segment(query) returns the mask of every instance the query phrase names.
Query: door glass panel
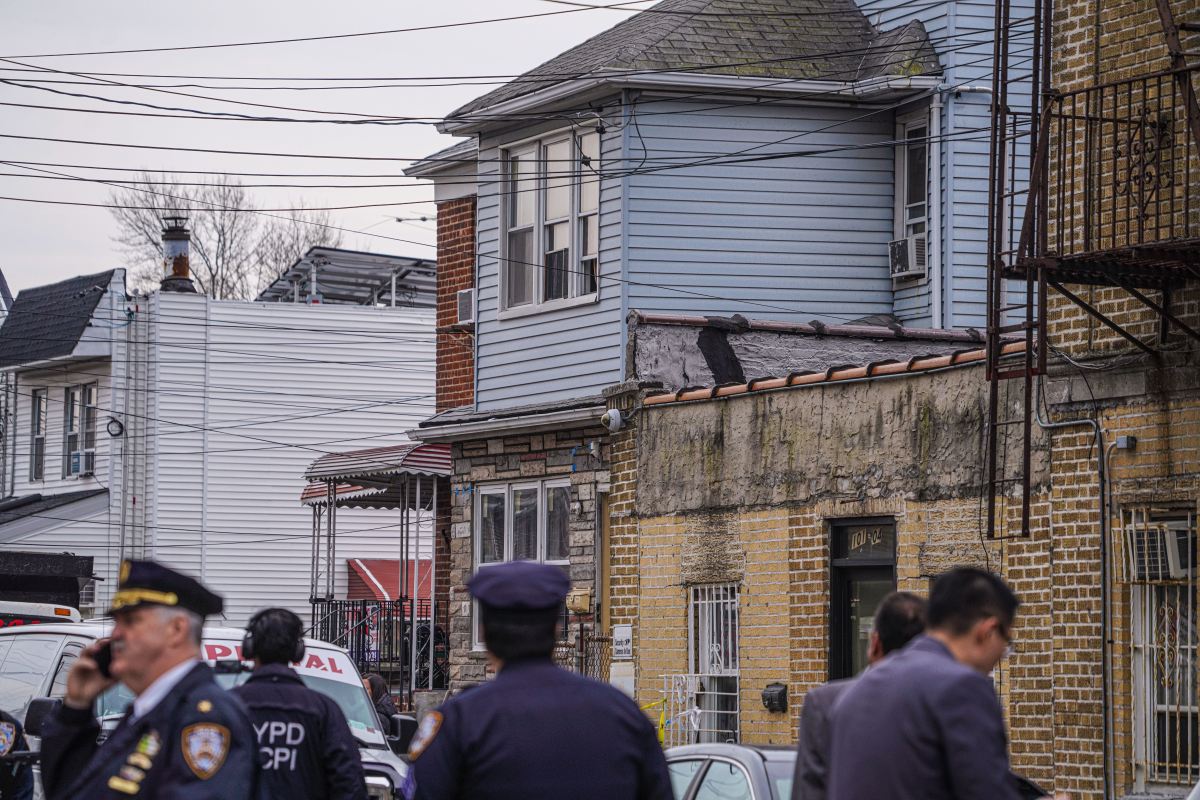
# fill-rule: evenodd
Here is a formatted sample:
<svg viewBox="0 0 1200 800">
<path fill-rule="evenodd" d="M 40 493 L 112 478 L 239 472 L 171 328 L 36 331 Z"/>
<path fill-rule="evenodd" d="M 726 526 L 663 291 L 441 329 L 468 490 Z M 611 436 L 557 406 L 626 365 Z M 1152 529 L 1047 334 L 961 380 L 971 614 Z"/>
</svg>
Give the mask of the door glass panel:
<svg viewBox="0 0 1200 800">
<path fill-rule="evenodd" d="M 739 766 L 725 762 L 713 762 L 705 773 L 695 796 L 696 800 L 754 800 L 747 775 Z"/>
<path fill-rule="evenodd" d="M 684 760 L 670 762 L 668 766 L 672 789 L 675 800 L 682 800 L 693 779 L 703 764 L 704 760 Z"/>
<path fill-rule="evenodd" d="M 537 500 L 538 490 L 535 486 L 530 488 L 514 489 L 512 493 L 513 503 L 513 560 L 537 560 L 538 522 Z"/>
<path fill-rule="evenodd" d="M 503 494 L 485 494 L 480 497 L 480 563 L 492 563 L 504 560 L 505 532 L 505 499 Z"/>
<path fill-rule="evenodd" d="M 868 664 L 867 656 L 874 616 L 883 598 L 894 589 L 891 578 L 851 578 L 850 582 L 849 601 L 849 617 L 851 628 L 851 660 L 852 674 L 859 674 Z"/>
<path fill-rule="evenodd" d="M 550 561 L 567 560 L 569 555 L 569 508 L 570 486 L 551 486 L 546 489 L 547 499 L 546 547 L 545 560 Z"/>
</svg>

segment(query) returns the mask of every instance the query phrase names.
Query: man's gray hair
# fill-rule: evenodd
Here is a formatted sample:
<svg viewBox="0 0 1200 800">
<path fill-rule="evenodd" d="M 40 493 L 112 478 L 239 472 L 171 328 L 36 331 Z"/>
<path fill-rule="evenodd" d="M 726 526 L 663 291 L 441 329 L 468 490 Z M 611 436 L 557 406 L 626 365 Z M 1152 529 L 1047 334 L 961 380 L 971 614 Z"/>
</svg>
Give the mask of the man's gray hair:
<svg viewBox="0 0 1200 800">
<path fill-rule="evenodd" d="M 198 648 L 202 644 L 204 619 L 196 613 L 186 609 L 167 606 L 157 606 L 161 617 L 165 621 L 177 616 L 182 616 L 187 622 L 189 637 Z"/>
</svg>

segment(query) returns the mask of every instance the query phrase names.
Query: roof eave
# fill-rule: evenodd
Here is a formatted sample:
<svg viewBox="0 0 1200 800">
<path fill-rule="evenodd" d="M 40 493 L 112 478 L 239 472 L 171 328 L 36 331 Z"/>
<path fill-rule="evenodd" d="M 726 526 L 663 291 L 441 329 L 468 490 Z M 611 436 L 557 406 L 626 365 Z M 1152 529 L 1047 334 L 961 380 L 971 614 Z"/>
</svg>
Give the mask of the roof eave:
<svg viewBox="0 0 1200 800">
<path fill-rule="evenodd" d="M 882 100 L 886 97 L 933 90 L 941 83 L 941 75 L 883 76 L 857 81 L 842 81 L 766 79 L 760 76 L 715 75 L 710 73 L 676 72 L 668 73 L 629 75 L 617 74 L 601 74 L 565 82 L 506 101 L 474 110 L 459 117 L 448 117 L 437 124 L 439 132 L 461 136 L 473 135 L 493 124 L 491 120 L 478 118 L 485 114 L 491 117 L 530 112 L 585 92 L 603 88 L 645 88 L 675 90 L 717 89 L 727 92 L 741 92 L 748 96 L 791 96 L 799 99 L 820 97 L 833 100 L 852 101 Z M 406 174 L 416 174 L 411 166 Z"/>
<path fill-rule="evenodd" d="M 407 437 L 427 443 L 447 443 L 485 437 L 497 433 L 531 433 L 543 430 L 556 430 L 565 425 L 590 423 L 598 424 L 599 417 L 605 409 L 603 405 L 596 405 L 544 413 L 529 414 L 515 417 L 503 417 L 459 423 L 450 423 L 415 429 L 407 431 Z"/>
</svg>

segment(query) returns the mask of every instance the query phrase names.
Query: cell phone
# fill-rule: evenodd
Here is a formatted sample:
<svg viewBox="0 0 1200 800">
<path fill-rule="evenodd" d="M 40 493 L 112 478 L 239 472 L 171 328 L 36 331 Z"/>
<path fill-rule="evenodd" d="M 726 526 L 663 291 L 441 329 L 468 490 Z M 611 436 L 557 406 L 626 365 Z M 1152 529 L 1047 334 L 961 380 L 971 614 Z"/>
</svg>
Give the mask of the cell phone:
<svg viewBox="0 0 1200 800">
<path fill-rule="evenodd" d="M 96 652 L 92 657 L 95 662 L 101 675 L 106 678 L 111 678 L 111 663 L 113 658 L 111 641 L 106 641 Z"/>
</svg>

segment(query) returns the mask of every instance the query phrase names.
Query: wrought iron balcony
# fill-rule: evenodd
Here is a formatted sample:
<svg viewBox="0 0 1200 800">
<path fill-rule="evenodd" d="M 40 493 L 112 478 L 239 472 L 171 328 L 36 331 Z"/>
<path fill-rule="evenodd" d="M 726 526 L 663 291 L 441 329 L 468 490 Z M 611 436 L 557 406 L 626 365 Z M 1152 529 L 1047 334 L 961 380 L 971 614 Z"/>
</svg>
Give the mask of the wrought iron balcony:
<svg viewBox="0 0 1200 800">
<path fill-rule="evenodd" d="M 1022 276 L 1041 267 L 1050 282 L 1165 288 L 1186 279 L 1200 277 L 1200 115 L 1197 105 L 1200 66 L 1103 84 L 1055 96 L 1041 121 L 1041 134 L 1031 170 L 1031 192 L 1012 273 Z"/>
</svg>

